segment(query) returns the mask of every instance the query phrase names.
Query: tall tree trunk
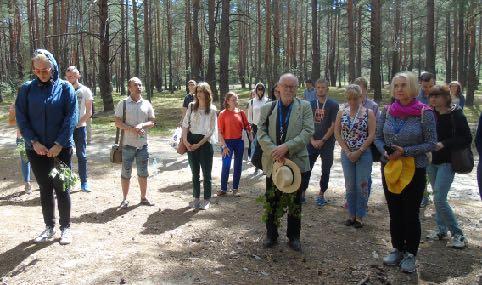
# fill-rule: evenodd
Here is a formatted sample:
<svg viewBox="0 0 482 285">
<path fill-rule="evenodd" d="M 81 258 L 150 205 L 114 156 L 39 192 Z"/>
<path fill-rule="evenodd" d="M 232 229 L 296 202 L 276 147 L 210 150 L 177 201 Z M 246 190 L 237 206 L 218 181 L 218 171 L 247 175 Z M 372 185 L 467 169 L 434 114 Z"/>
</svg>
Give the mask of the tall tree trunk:
<svg viewBox="0 0 482 285">
<path fill-rule="evenodd" d="M 400 37 L 401 15 L 401 0 L 395 0 L 395 13 L 394 28 L 393 43 L 391 71 L 391 78 L 393 78 L 400 70 L 399 62 L 400 52 Z"/>
<path fill-rule="evenodd" d="M 189 72 L 191 59 L 191 54 L 192 48 L 191 50 L 192 34 L 192 30 L 191 9 L 191 1 L 189 0 L 185 0 L 185 48 L 184 46 L 185 52 L 185 58 L 186 82 L 186 90 L 188 90 L 188 86 L 187 82 L 191 79 L 191 73 Z M 198 26 L 198 23 L 195 23 L 196 27 Z M 199 2 L 197 5 L 199 6 Z M 195 5 L 194 2 L 193 5 Z"/>
<path fill-rule="evenodd" d="M 132 0 L 133 19 L 133 23 L 135 47 L 135 72 L 134 76 L 139 77 L 140 75 L 140 57 L 139 36 L 138 15 L 138 9 L 136 0 Z"/>
<path fill-rule="evenodd" d="M 320 76 L 320 50 L 318 34 L 318 22 L 317 24 L 318 16 L 318 0 L 311 0 L 311 24 L 312 32 L 311 30 L 312 36 L 312 65 L 311 80 L 317 80 Z"/>
<path fill-rule="evenodd" d="M 218 101 L 219 99 L 217 92 L 216 81 L 216 67 L 215 63 L 216 43 L 215 34 L 216 36 L 216 17 L 215 13 L 216 7 L 216 0 L 208 0 L 208 30 L 209 46 L 207 72 L 206 77 L 207 81 L 210 85 L 213 93 L 214 101 Z"/>
<path fill-rule="evenodd" d="M 474 106 L 474 94 L 478 79 L 476 77 L 477 74 L 475 68 L 476 39 L 476 29 L 475 18 L 477 14 L 477 0 L 470 0 L 468 23 L 469 50 L 468 48 L 468 75 L 467 82 L 466 105 L 469 106 Z"/>
<path fill-rule="evenodd" d="M 98 81 L 99 81 L 100 94 L 103 100 L 104 106 L 104 111 L 110 111 L 114 109 L 112 94 L 112 90 L 110 68 L 110 56 L 109 47 L 110 45 L 108 13 L 109 11 L 108 0 L 98 0 L 99 16 L 99 41 L 100 41 L 98 57 L 99 63 Z"/>
<path fill-rule="evenodd" d="M 166 5 L 167 28 L 168 55 L 169 73 L 169 89 L 171 93 L 174 93 L 173 77 L 172 58 L 172 21 L 171 0 L 167 0 L 165 1 Z"/>
<path fill-rule="evenodd" d="M 149 6 L 150 1 L 143 2 L 144 12 L 144 77 L 144 81 L 145 89 L 147 94 L 147 98 L 150 102 L 152 93 L 150 75 L 151 77 L 150 58 L 151 55 L 150 50 L 151 35 L 150 22 L 150 4 Z"/>
<path fill-rule="evenodd" d="M 260 82 L 262 77 L 262 43 L 261 45 L 262 40 L 262 36 L 261 32 L 262 30 L 261 9 L 261 0 L 257 0 L 257 64 L 256 62 L 257 69 L 256 78 L 256 82 Z"/>
<path fill-rule="evenodd" d="M 238 74 L 239 80 L 241 84 L 241 88 L 244 89 L 246 85 L 245 75 L 246 71 L 246 56 L 245 49 L 246 41 L 244 40 L 239 40 L 242 39 L 248 39 L 245 29 L 245 19 L 243 19 L 243 12 L 240 7 L 239 5 L 238 8 L 238 23 L 237 21 L 238 27 Z"/>
<path fill-rule="evenodd" d="M 44 11 L 43 20 L 44 18 L 43 27 L 43 43 L 45 48 L 50 50 L 51 48 L 49 43 L 50 43 L 48 36 L 50 33 L 50 20 L 49 22 L 50 16 L 50 7 L 49 0 L 44 0 Z"/>
<path fill-rule="evenodd" d="M 370 84 L 372 89 L 374 93 L 374 99 L 378 102 L 382 101 L 381 84 L 381 52 L 382 54 L 381 45 L 381 5 L 382 5 L 381 0 L 372 0 L 371 3 L 372 8 L 371 11 L 371 37 L 370 41 L 371 63 Z"/>
<path fill-rule="evenodd" d="M 264 60 L 265 74 L 266 82 L 268 82 L 268 86 L 273 86 L 274 82 L 273 78 L 271 74 L 272 69 L 271 64 L 271 0 L 266 0 L 265 3 L 266 3 L 265 7 L 266 13 L 265 26 L 266 24 L 265 35 L 265 45 Z"/>
<path fill-rule="evenodd" d="M 407 69 L 411 71 L 412 70 L 413 70 L 414 63 L 413 56 L 413 45 L 414 39 L 413 18 L 413 13 L 410 13 L 410 34 L 409 53 L 409 65 Z"/>
<path fill-rule="evenodd" d="M 445 70 L 446 75 L 445 82 L 449 84 L 452 80 L 451 81 L 452 75 L 451 73 L 452 69 L 452 55 L 451 44 L 452 46 L 451 39 L 451 24 L 450 11 L 447 11 L 446 14 L 446 32 L 445 30 L 446 36 L 446 42 L 445 46 L 446 50 L 445 54 L 446 64 L 446 72 Z"/>
<path fill-rule="evenodd" d="M 453 24 L 452 22 L 453 28 L 453 38 L 452 36 L 453 41 L 452 60 L 453 60 L 451 73 L 452 77 L 452 80 L 458 80 L 457 72 L 458 70 L 458 19 L 458 13 L 457 11 L 453 11 Z"/>
<path fill-rule="evenodd" d="M 120 89 L 121 95 L 126 95 L 126 90 L 125 86 L 126 78 L 125 70 L 126 60 L 126 47 L 125 49 L 126 44 L 125 40 L 126 36 L 125 23 L 125 2 L 124 0 L 120 0 L 121 14 L 121 49 L 120 54 L 121 52 L 120 67 Z"/>
<path fill-rule="evenodd" d="M 434 39 L 435 11 L 434 13 L 435 7 L 434 0 L 426 0 L 427 6 L 426 38 L 425 36 L 426 42 L 426 56 L 425 69 L 431 73 L 436 74 L 435 65 L 435 37 Z"/>
<path fill-rule="evenodd" d="M 199 37 L 199 18 L 200 0 L 193 0 L 193 14 L 192 37 L 192 43 L 193 47 L 192 52 L 191 75 L 191 77 L 198 81 L 201 79 L 200 73 L 202 61 L 202 48 Z"/>
<path fill-rule="evenodd" d="M 229 22 L 230 6 L 230 0 L 221 0 L 221 16 L 220 41 L 220 93 L 222 99 L 228 93 L 229 89 L 229 62 L 230 40 Z"/>
<path fill-rule="evenodd" d="M 125 28 L 126 34 L 124 35 L 123 36 L 125 40 L 125 48 L 126 76 L 126 80 L 129 80 L 131 76 L 130 65 L 130 58 L 129 37 L 128 35 L 130 34 L 129 29 L 129 0 L 125 0 Z"/>
<path fill-rule="evenodd" d="M 465 70 L 465 66 L 466 62 L 464 61 L 465 53 L 465 46 L 464 48 L 465 40 L 464 26 L 465 8 L 464 1 L 458 1 L 458 37 L 457 41 L 458 45 L 458 60 L 457 80 L 463 84 L 463 87 L 466 80 Z"/>
<path fill-rule="evenodd" d="M 349 82 L 353 82 L 355 78 L 355 58 L 356 54 L 355 49 L 355 35 L 353 13 L 354 6 L 353 4 L 353 0 L 348 0 L 347 3 L 347 12 L 348 32 L 347 30 L 348 38 L 348 54 L 349 58 L 348 67 L 348 72 L 349 76 L 348 80 Z"/>
<path fill-rule="evenodd" d="M 58 5 L 59 1 L 53 1 L 52 12 L 52 21 L 51 23 L 53 31 L 52 30 L 54 37 L 52 38 L 52 42 L 53 54 L 58 58 L 60 54 L 59 49 L 59 21 L 58 12 L 59 8 Z"/>
<path fill-rule="evenodd" d="M 362 44 L 363 31 L 362 22 L 362 9 L 361 4 L 357 9 L 357 39 L 356 48 L 357 52 L 356 61 L 356 77 L 361 77 L 362 75 L 362 49 L 363 51 Z"/>
<path fill-rule="evenodd" d="M 280 46 L 281 48 L 280 39 L 280 16 L 281 18 L 280 12 L 279 1 L 274 1 L 272 2 L 273 8 L 273 15 L 274 19 L 273 24 L 273 57 L 272 76 L 273 80 L 278 80 L 280 73 L 279 75 L 280 59 Z"/>
</svg>

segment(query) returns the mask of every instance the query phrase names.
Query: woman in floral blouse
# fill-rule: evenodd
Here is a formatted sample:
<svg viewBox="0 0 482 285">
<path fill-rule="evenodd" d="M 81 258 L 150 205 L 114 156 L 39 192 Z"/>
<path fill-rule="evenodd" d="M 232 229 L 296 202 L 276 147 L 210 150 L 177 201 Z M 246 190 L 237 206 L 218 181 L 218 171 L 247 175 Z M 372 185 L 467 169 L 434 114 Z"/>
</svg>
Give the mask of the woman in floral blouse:
<svg viewBox="0 0 482 285">
<path fill-rule="evenodd" d="M 345 92 L 348 102 L 345 109 L 340 111 L 337 116 L 335 124 L 335 137 L 342 150 L 341 157 L 342 166 L 344 173 L 345 181 L 346 197 L 348 205 L 349 219 L 345 221 L 345 225 L 360 228 L 363 226 L 362 221 L 366 214 L 368 195 L 368 181 L 371 175 L 372 163 L 372 156 L 370 148 L 375 136 L 376 126 L 376 119 L 372 110 L 363 107 L 362 102 L 362 93 L 361 88 L 357 85 L 352 84 L 347 87 Z"/>
</svg>

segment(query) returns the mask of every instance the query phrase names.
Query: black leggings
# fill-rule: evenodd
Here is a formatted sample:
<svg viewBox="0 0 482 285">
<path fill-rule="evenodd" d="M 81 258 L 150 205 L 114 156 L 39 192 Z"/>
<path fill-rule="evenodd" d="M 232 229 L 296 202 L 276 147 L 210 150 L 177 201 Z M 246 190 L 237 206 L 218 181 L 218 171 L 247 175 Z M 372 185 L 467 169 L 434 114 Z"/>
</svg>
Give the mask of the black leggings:
<svg viewBox="0 0 482 285">
<path fill-rule="evenodd" d="M 44 223 L 49 227 L 54 227 L 55 223 L 54 207 L 55 203 L 53 193 L 54 189 L 56 194 L 60 219 L 59 218 L 60 227 L 61 229 L 70 227 L 70 214 L 71 208 L 70 189 L 63 190 L 60 186 L 53 182 L 53 179 L 48 175 L 54 166 L 54 158 L 49 158 L 51 157 L 37 155 L 35 151 L 31 150 L 27 150 L 27 154 L 40 189 L 40 194 Z M 71 167 L 71 162 L 72 148 L 63 148 L 58 156 L 59 160 L 66 164 L 69 167 Z"/>
<path fill-rule="evenodd" d="M 387 202 L 390 215 L 390 230 L 392 246 L 402 252 L 408 252 L 414 255 L 417 255 L 421 236 L 421 228 L 419 216 L 419 209 L 426 183 L 426 168 L 416 168 L 415 173 L 411 181 L 401 193 L 402 194 L 395 194 L 389 191 L 385 181 L 383 171 L 384 167 L 382 164 L 382 179 L 385 197 Z"/>
</svg>

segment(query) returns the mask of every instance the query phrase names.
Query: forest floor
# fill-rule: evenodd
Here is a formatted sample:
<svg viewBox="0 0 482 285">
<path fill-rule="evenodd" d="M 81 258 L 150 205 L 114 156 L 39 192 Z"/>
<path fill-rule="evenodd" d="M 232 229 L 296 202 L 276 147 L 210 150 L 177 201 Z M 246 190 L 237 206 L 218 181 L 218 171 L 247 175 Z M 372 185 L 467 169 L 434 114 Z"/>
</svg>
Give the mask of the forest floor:
<svg viewBox="0 0 482 285">
<path fill-rule="evenodd" d="M 457 175 L 450 193 L 450 202 L 469 241 L 468 248 L 461 250 L 446 248 L 445 242 L 423 242 L 420 247 L 417 273 L 404 275 L 398 268 L 382 266 L 382 258 L 390 249 L 389 222 L 380 179 L 379 164 L 375 164 L 373 170 L 373 188 L 365 227 L 357 230 L 343 225 L 346 214 L 343 208 L 344 184 L 338 148 L 327 195 L 330 203 L 321 209 L 315 205 L 316 186 L 321 174 L 320 161 L 316 163 L 302 214 L 302 253 L 293 252 L 286 246 L 286 222 L 280 229 L 280 244 L 271 250 L 262 247 L 265 229 L 261 219 L 263 207 L 254 200 L 264 193 L 264 176 L 253 174 L 253 167 L 245 162 L 241 183 L 241 197 L 213 198 L 212 208 L 205 211 L 193 211 L 187 205 L 192 199 L 191 175 L 185 155 L 180 157 L 169 145 L 169 137 L 157 135 L 150 137 L 151 162 L 157 159 L 157 169 L 151 166 L 148 197 L 157 204 L 153 207 L 138 206 L 139 192 L 135 178 L 128 198 L 132 205 L 126 210 L 117 209 L 121 201 L 120 166 L 109 163 L 108 150 L 113 141 L 112 131 L 95 130 L 92 144 L 88 148 L 90 193 L 72 191 L 72 221 L 73 243 L 65 247 L 58 244 L 58 234 L 54 242 L 37 245 L 31 239 L 44 229 L 38 187 L 34 182 L 33 194 L 24 195 L 15 149 L 15 130 L 0 124 L 0 251 L 0 284 L 97 284 L 482 284 L 482 206 L 478 193 L 475 171 L 467 175 Z M 434 208 L 432 203 L 422 214 L 422 237 L 434 226 Z M 213 194 L 220 188 L 220 158 L 218 153 L 214 159 L 213 176 Z M 72 162 L 76 169 L 76 158 Z"/>
</svg>

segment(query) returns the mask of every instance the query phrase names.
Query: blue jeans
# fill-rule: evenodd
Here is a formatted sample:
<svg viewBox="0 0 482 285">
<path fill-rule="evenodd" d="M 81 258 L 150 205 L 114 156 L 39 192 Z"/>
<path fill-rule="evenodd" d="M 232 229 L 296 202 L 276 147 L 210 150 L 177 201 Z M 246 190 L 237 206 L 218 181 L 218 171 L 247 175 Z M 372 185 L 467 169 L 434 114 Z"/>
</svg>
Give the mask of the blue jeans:
<svg viewBox="0 0 482 285">
<path fill-rule="evenodd" d="M 479 162 L 477 168 L 477 178 L 479 190 L 479 195 L 482 200 L 482 165 L 479 160 Z"/>
<path fill-rule="evenodd" d="M 87 161 L 86 154 L 87 140 L 87 136 L 86 127 L 80 127 L 75 129 L 73 133 L 73 137 L 75 142 L 77 161 L 78 159 L 78 170 L 80 179 L 82 184 L 85 184 L 87 181 Z"/>
<path fill-rule="evenodd" d="M 138 177 L 149 177 L 148 168 L 148 161 L 149 159 L 148 146 L 144 145 L 141 149 L 137 149 L 136 147 L 128 145 L 124 145 L 122 148 L 122 165 L 121 178 L 130 180 L 132 172 L 132 165 L 135 157 L 136 160 L 137 172 Z"/>
<path fill-rule="evenodd" d="M 31 170 L 30 166 L 30 162 L 27 157 L 23 158 L 21 155 L 20 159 L 20 163 L 23 180 L 25 183 L 30 182 L 30 174 Z M 22 138 L 17 138 L 16 141 L 16 145 L 24 144 L 24 139 Z"/>
<path fill-rule="evenodd" d="M 343 151 L 341 155 L 341 161 L 345 179 L 346 198 L 348 205 L 349 216 L 362 218 L 366 216 L 368 199 L 369 179 L 371 175 L 373 161 L 372 160 L 371 150 L 367 149 L 356 162 L 351 162 Z"/>
<path fill-rule="evenodd" d="M 430 164 L 427 168 L 428 177 L 433 190 L 434 199 L 434 203 L 436 211 L 436 222 L 440 232 L 446 234 L 449 229 L 452 235 L 461 235 L 462 231 L 458 225 L 456 218 L 447 200 L 447 195 L 451 187 L 455 174 L 450 163 L 443 163 L 441 164 Z"/>
<path fill-rule="evenodd" d="M 328 187 L 331 169 L 333 165 L 334 155 L 333 157 L 334 151 L 334 143 L 328 143 L 320 149 L 314 149 L 308 145 L 309 152 L 310 170 L 307 174 L 307 179 L 302 183 L 301 187 L 302 191 L 306 191 L 309 185 L 309 181 L 311 177 L 312 170 L 319 156 L 321 157 L 321 163 L 322 161 L 321 170 L 321 177 L 319 183 L 320 190 L 323 194 L 327 191 Z"/>
<path fill-rule="evenodd" d="M 234 161 L 233 184 L 233 189 L 238 190 L 239 184 L 242 168 L 242 163 L 244 148 L 244 143 L 242 139 L 226 139 L 225 141 L 226 145 L 229 150 L 229 154 L 222 158 L 221 183 L 221 191 L 226 192 L 227 190 L 227 184 L 231 165 L 231 161 L 234 154 Z"/>
</svg>

